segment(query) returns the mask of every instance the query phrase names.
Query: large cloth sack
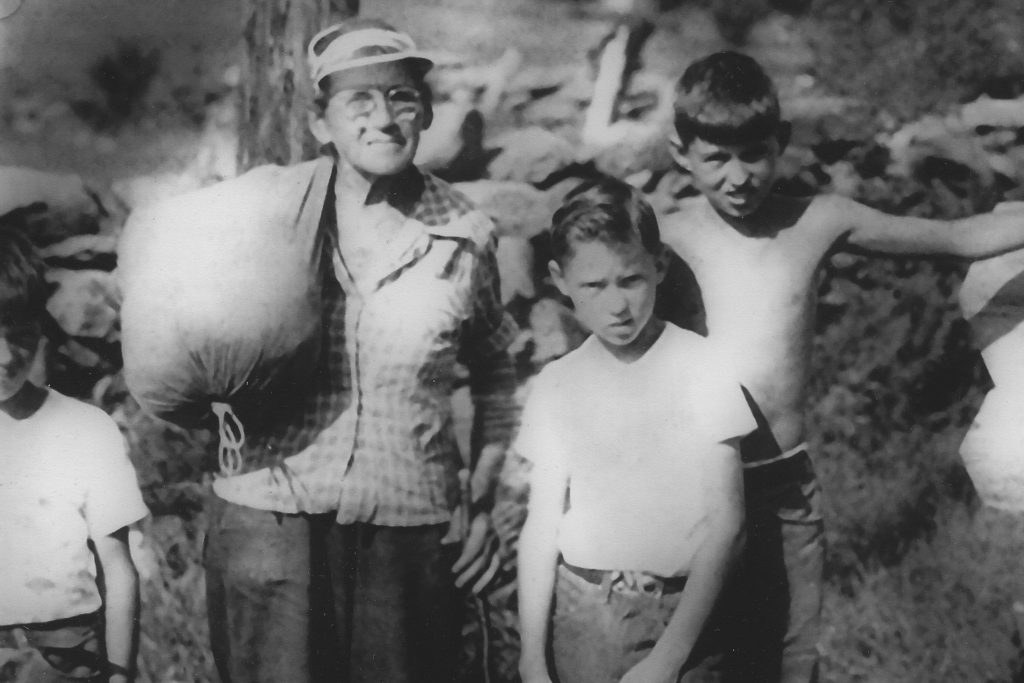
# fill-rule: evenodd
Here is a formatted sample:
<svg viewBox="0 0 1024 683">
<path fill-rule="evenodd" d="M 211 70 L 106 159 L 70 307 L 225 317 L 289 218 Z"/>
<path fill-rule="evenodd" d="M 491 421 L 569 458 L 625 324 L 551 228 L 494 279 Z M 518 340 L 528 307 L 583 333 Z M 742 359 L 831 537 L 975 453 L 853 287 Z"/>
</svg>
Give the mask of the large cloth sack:
<svg viewBox="0 0 1024 683">
<path fill-rule="evenodd" d="M 995 386 L 987 395 L 960 448 L 960 454 L 982 501 L 991 507 L 1024 512 L 1024 249 L 971 264 L 959 294 L 961 307 Z"/>
<path fill-rule="evenodd" d="M 137 210 L 129 218 L 119 249 L 119 277 L 122 294 L 122 342 L 127 387 L 143 408 L 160 418 L 191 427 L 208 419 L 215 403 L 223 414 L 225 403 L 244 423 L 260 419 L 267 411 L 300 394 L 315 365 L 319 353 L 323 238 L 319 223 L 334 164 L 327 158 L 291 167 L 261 166 L 239 177 Z"/>
</svg>

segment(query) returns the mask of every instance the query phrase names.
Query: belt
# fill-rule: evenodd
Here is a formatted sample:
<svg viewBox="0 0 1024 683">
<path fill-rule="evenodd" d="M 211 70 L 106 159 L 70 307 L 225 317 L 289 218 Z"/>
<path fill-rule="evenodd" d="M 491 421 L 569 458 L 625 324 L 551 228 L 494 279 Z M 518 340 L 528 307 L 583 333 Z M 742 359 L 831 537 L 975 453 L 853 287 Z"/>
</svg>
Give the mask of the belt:
<svg viewBox="0 0 1024 683">
<path fill-rule="evenodd" d="M 753 486 L 760 488 L 771 488 L 778 485 L 803 481 L 807 478 L 809 473 L 813 471 L 809 455 L 805 449 L 799 453 L 781 460 L 777 460 L 760 466 L 744 468 L 744 482 L 748 487 Z"/>
<path fill-rule="evenodd" d="M 635 590 L 637 592 L 655 594 L 671 594 L 681 592 L 685 587 L 687 580 L 687 576 L 671 577 L 660 577 L 646 572 L 627 570 L 603 570 L 580 567 L 567 563 L 563 559 L 562 564 L 566 570 L 590 584 L 614 588 Z"/>
</svg>

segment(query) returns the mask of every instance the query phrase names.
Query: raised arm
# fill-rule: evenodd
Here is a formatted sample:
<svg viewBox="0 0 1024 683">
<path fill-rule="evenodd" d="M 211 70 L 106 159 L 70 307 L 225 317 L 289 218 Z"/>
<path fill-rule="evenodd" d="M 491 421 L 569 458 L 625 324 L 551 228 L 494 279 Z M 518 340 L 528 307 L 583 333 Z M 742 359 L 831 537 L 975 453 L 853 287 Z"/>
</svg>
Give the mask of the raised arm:
<svg viewBox="0 0 1024 683">
<path fill-rule="evenodd" d="M 890 215 L 845 198 L 834 196 L 826 199 L 828 213 L 845 228 L 845 246 L 853 250 L 889 254 L 922 255 L 948 255 L 971 259 L 986 258 L 1024 247 L 1024 202 L 1002 204 L 997 211 L 949 221 Z"/>
<path fill-rule="evenodd" d="M 139 601 L 138 575 L 129 551 L 127 527 L 122 527 L 113 533 L 94 539 L 97 559 L 102 571 L 106 653 L 110 666 L 109 682 L 114 683 L 126 683 L 133 680 L 134 666 L 137 643 L 137 621 Z"/>
<path fill-rule="evenodd" d="M 521 647 L 519 670 L 523 683 L 550 683 L 551 679 L 548 669 L 546 656 L 550 617 L 559 552 L 558 547 L 558 531 L 564 508 L 567 486 L 567 477 L 564 469 L 553 463 L 539 463 L 534 465 L 530 477 L 530 494 L 527 519 L 520 536 L 518 552 L 519 608 Z"/>
<path fill-rule="evenodd" d="M 709 502 L 707 536 L 694 556 L 688 579 L 677 606 L 665 630 L 647 657 L 625 674 L 620 683 L 676 682 L 682 668 L 686 663 L 742 551 L 744 538 L 743 482 L 738 446 L 740 439 L 736 438 L 716 445 L 708 455 L 702 476 Z"/>
</svg>

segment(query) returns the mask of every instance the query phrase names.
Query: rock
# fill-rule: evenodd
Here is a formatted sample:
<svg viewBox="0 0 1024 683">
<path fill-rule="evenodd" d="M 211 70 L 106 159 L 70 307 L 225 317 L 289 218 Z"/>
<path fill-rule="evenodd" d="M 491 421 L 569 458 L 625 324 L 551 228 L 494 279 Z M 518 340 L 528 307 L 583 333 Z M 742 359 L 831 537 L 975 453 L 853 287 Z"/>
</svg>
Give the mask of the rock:
<svg viewBox="0 0 1024 683">
<path fill-rule="evenodd" d="M 978 139 L 962 120 L 954 117 L 945 118 L 927 116 L 898 130 L 890 136 L 879 140 L 889 148 L 892 160 L 889 172 L 911 178 L 920 176 L 924 165 L 932 166 L 935 159 L 953 162 L 967 168 L 978 176 L 986 186 L 993 181 L 993 172 L 988 163 L 986 152 Z"/>
<path fill-rule="evenodd" d="M 599 148 L 583 154 L 583 159 L 592 160 L 601 172 L 617 177 L 622 178 L 643 170 L 663 172 L 674 167 L 669 145 L 669 129 L 665 126 L 648 122 L 621 120 L 609 126 L 609 134 L 615 137 Z"/>
<path fill-rule="evenodd" d="M 462 97 L 434 106 L 434 118 L 430 127 L 423 131 L 414 162 L 421 169 L 434 172 L 448 180 L 476 179 L 482 176 L 486 165 L 486 160 L 483 144 L 485 125 L 484 118 L 464 93 Z"/>
<path fill-rule="evenodd" d="M 469 198 L 477 207 L 491 218 L 497 226 L 499 236 L 515 236 L 526 239 L 537 235 L 549 226 L 552 214 L 558 205 L 559 198 L 538 190 L 525 182 L 481 180 L 473 182 L 455 183 L 455 187 Z"/>
<path fill-rule="evenodd" d="M 982 97 L 975 101 L 964 105 L 961 110 L 960 115 L 966 125 L 973 128 L 984 126 L 1008 128 L 1017 128 L 1024 127 L 1024 98 L 1009 100 L 995 99 L 987 97 Z"/>
<path fill-rule="evenodd" d="M 149 175 L 144 175 L 116 180 L 111 187 L 113 195 L 131 209 L 197 189 L 202 185 L 201 179 L 194 173 L 177 173 L 167 172 Z"/>
<path fill-rule="evenodd" d="M 539 127 L 530 127 L 510 131 L 489 142 L 488 147 L 500 149 L 499 153 L 490 163 L 488 169 L 490 178 L 497 180 L 511 180 L 532 183 L 538 183 L 568 166 L 575 160 L 575 149 L 566 139 Z"/>
<path fill-rule="evenodd" d="M 58 285 L 47 303 L 47 309 L 62 329 L 70 336 L 102 339 L 109 342 L 115 341 L 119 337 L 117 284 L 113 273 L 95 270 L 50 269 L 47 274 L 47 280 Z"/>
<path fill-rule="evenodd" d="M 36 244 L 43 245 L 53 243 L 74 235 L 96 233 L 103 210 L 79 176 L 72 174 L 56 174 L 18 167 L 0 167 L 0 224 L 11 224 L 25 230 Z"/>
<path fill-rule="evenodd" d="M 579 345 L 587 335 L 569 309 L 554 299 L 546 298 L 537 302 L 530 311 L 529 324 L 533 336 L 534 348 L 532 362 L 539 366 L 564 355 Z"/>
<path fill-rule="evenodd" d="M 577 100 L 558 94 L 531 101 L 523 105 L 521 115 L 524 122 L 529 125 L 538 126 L 550 130 L 554 128 L 570 124 L 578 126 L 582 116 L 583 109 Z"/>
<path fill-rule="evenodd" d="M 527 299 L 533 299 L 536 295 L 536 289 L 533 279 L 534 256 L 532 246 L 527 239 L 516 236 L 501 236 L 497 244 L 496 256 L 500 278 L 502 303 L 506 305 L 517 296 Z"/>
<path fill-rule="evenodd" d="M 41 249 L 40 254 L 44 259 L 48 266 L 76 270 L 85 268 L 109 271 L 114 269 L 116 262 L 117 238 L 113 235 L 78 235 L 50 245 Z"/>
</svg>

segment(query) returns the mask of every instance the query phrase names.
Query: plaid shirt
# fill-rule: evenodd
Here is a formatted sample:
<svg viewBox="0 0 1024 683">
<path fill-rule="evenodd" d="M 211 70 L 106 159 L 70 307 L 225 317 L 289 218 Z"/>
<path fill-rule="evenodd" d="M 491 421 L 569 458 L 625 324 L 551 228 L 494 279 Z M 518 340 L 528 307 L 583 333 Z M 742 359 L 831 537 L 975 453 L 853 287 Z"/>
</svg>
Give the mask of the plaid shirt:
<svg viewBox="0 0 1024 683">
<path fill-rule="evenodd" d="M 406 220 L 400 245 L 359 290 L 340 260 L 332 190 L 326 195 L 323 225 L 326 230 L 322 364 L 313 387 L 298 391 L 300 398 L 264 429 L 250 430 L 245 457 L 260 469 L 216 480 L 214 490 L 225 500 L 251 507 L 288 513 L 337 511 L 339 523 L 362 521 L 395 527 L 446 522 L 459 499 L 458 471 L 462 465 L 453 429 L 450 399 L 460 363 L 468 367 L 478 410 L 484 404 L 490 417 L 484 416 L 482 443 L 506 443 L 511 425 L 512 371 L 506 349 L 517 328 L 500 303 L 493 224 L 447 184 L 412 169 L 402 183 Z"/>
</svg>

